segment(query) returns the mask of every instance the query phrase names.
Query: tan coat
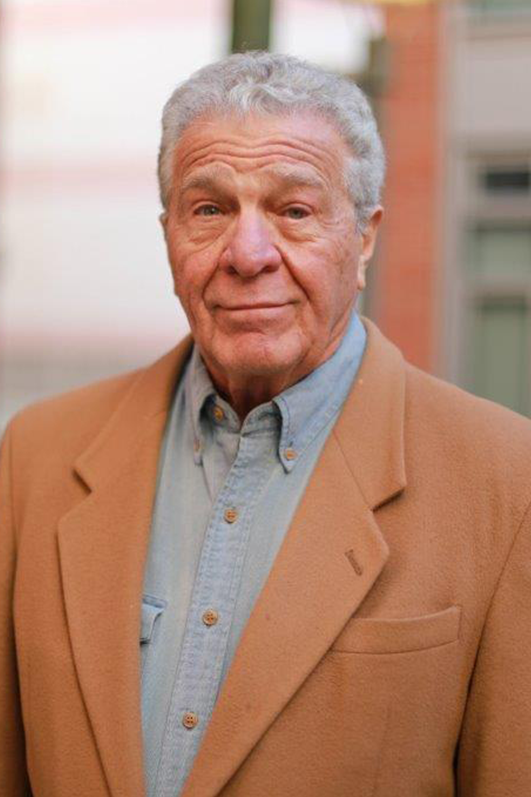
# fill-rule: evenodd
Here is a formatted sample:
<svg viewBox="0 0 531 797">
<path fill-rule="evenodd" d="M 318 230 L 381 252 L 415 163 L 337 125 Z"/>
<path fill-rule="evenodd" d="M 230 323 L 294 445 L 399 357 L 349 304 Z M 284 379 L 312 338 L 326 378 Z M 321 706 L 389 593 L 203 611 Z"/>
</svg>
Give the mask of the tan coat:
<svg viewBox="0 0 531 797">
<path fill-rule="evenodd" d="M 440 382 L 405 364 L 399 353 L 370 323 L 368 349 L 352 392 L 322 454 L 268 580 L 245 631 L 184 792 L 185 797 L 449 797 L 529 797 L 531 793 L 531 520 L 526 512 L 531 498 L 531 425 L 527 420 Z M 139 630 L 143 569 L 149 534 L 159 444 L 171 393 L 187 347 L 183 344 L 152 367 L 34 406 L 15 419 L 6 435 L 1 476 L 0 595 L 0 796 L 29 795 L 28 777 L 35 797 L 143 797 L 139 667 Z"/>
</svg>

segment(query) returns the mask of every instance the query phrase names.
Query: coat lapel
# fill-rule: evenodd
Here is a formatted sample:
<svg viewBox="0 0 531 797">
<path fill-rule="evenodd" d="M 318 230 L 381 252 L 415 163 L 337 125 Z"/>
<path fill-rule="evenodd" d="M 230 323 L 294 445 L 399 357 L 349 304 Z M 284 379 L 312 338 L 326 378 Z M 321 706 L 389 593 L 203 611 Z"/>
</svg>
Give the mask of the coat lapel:
<svg viewBox="0 0 531 797">
<path fill-rule="evenodd" d="M 239 644 L 193 768 L 183 791 L 183 797 L 213 797 L 224 787 L 301 684 L 319 662 L 379 576 L 389 553 L 372 511 L 399 493 L 405 486 L 403 448 L 404 366 L 400 353 L 367 321 L 369 336 L 367 349 L 357 380 L 338 421 L 323 450 L 295 516 Z"/>
<path fill-rule="evenodd" d="M 139 626 L 144 563 L 149 536 L 159 449 L 172 390 L 188 349 L 186 342 L 142 374 L 107 425 L 75 464 L 76 471 L 90 490 L 89 496 L 62 518 L 59 527 L 59 551 L 67 620 L 79 683 L 112 797 L 144 797 L 144 785 L 140 701 Z"/>
</svg>

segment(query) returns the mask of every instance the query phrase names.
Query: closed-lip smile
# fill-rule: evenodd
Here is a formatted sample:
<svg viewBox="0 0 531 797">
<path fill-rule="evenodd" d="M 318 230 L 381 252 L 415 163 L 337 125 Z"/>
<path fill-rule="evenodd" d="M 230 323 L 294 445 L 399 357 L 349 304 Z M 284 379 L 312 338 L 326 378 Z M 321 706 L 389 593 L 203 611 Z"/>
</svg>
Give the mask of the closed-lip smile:
<svg viewBox="0 0 531 797">
<path fill-rule="evenodd" d="M 268 303 L 264 302 L 262 303 L 249 304 L 245 304 L 230 306 L 221 306 L 221 309 L 232 311 L 244 311 L 255 310 L 272 309 L 276 309 L 287 306 L 290 302 L 274 303 Z"/>
</svg>

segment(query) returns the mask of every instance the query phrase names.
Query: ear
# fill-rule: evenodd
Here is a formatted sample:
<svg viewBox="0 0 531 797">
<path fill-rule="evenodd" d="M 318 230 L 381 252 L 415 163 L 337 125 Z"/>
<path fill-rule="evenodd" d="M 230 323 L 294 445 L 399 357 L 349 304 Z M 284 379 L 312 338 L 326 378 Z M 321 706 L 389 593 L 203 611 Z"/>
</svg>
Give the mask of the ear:
<svg viewBox="0 0 531 797">
<path fill-rule="evenodd" d="M 361 237 L 361 250 L 358 264 L 357 283 L 358 290 L 363 290 L 366 286 L 366 272 L 375 247 L 378 228 L 382 220 L 384 213 L 382 206 L 376 206 L 373 211 L 362 232 L 360 233 Z"/>
<path fill-rule="evenodd" d="M 159 221 L 162 227 L 165 240 L 167 240 L 167 229 L 168 213 L 167 211 L 163 211 L 159 216 Z"/>
</svg>

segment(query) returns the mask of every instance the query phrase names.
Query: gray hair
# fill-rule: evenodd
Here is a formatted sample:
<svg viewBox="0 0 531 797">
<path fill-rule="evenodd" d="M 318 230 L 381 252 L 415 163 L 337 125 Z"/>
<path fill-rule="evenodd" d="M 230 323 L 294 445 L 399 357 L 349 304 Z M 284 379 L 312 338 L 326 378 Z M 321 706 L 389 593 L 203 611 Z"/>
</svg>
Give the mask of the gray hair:
<svg viewBox="0 0 531 797">
<path fill-rule="evenodd" d="M 357 213 L 359 227 L 363 229 L 375 207 L 379 204 L 385 169 L 385 156 L 374 116 L 364 93 L 354 82 L 324 70 L 317 66 L 291 56 L 257 51 L 232 55 L 198 70 L 189 79 L 177 86 L 164 107 L 162 119 L 162 135 L 158 161 L 158 173 L 160 196 L 164 210 L 168 209 L 172 185 L 173 155 L 178 140 L 185 128 L 201 115 L 236 113 L 244 115 L 254 112 L 281 114 L 296 111 L 311 111 L 330 120 L 343 137 L 353 154 L 346 167 L 345 182 Z"/>
</svg>

